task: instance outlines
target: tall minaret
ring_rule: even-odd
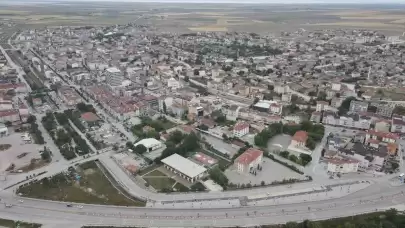
[[[370,82],[371,69],[371,66],[369,66],[369,69],[367,78]]]

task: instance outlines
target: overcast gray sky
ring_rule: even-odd
[[[304,4],[311,3],[334,4],[338,3],[343,4],[379,4],[384,3],[388,4],[399,3],[405,4],[405,0],[21,0],[19,1],[32,2],[37,2],[45,1],[47,2],[52,1],[56,2],[67,1],[77,2],[90,1],[118,2],[174,2],[197,3],[274,3],[281,4],[279,3],[288,4]]]

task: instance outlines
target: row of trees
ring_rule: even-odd
[[[172,155],[176,153],[184,157],[186,157],[188,152],[189,153],[195,151],[200,148],[199,139],[196,134],[193,132],[188,135],[184,137],[184,138],[181,142],[176,144],[176,138],[178,143],[178,136],[173,136],[169,137],[169,141],[168,139],[166,143],[166,148],[162,153],[162,155],[155,160],[159,162],[163,159]]]
[[[38,124],[36,122],[36,117],[32,115],[30,115],[27,120],[27,124],[28,122],[30,125],[30,134],[33,135],[34,140],[36,144],[44,145],[43,144],[45,143],[44,139],[42,135],[42,133],[38,128]]]
[[[68,119],[70,119],[75,126],[82,132],[85,132],[86,128],[82,123],[81,117],[79,112],[71,109],[67,110],[65,110],[64,113]]]
[[[131,130],[132,130],[133,134],[137,135],[140,138],[155,138],[159,140],[161,135],[158,133],[165,130],[169,127],[164,127],[167,126],[171,126],[172,124],[171,122],[164,117],[161,117],[155,120],[150,119],[152,118],[147,117],[143,117],[141,120],[141,124],[133,126]],[[143,131],[143,127],[146,127],[144,126],[148,126],[154,129],[146,132]]]
[[[77,156],[70,144],[71,138],[66,135],[63,129],[57,129],[58,125],[53,114],[54,113],[48,112],[41,120],[44,127],[46,129],[53,140],[58,147],[62,155],[65,159],[70,160],[76,158]]]
[[[86,141],[70,126],[69,120],[68,116],[64,113],[59,113],[55,112],[54,114],[59,124],[63,126],[66,133],[65,135],[72,139],[75,143],[76,145],[75,149],[78,154],[83,155],[87,154],[91,151]]]
[[[221,171],[221,170],[218,166],[213,168],[209,171],[210,178],[216,183],[220,185],[225,189],[226,189],[229,183],[229,181],[225,174]]]
[[[308,139],[306,143],[307,147],[312,150],[316,148],[316,143],[320,141],[324,134],[324,126],[320,124],[314,124],[309,121],[304,121],[300,124],[296,125],[291,125],[279,123],[274,123],[269,126],[255,136],[254,140],[256,145],[260,147],[267,147],[267,144],[270,139],[279,134],[285,134],[294,135],[297,131],[302,130],[308,132]]]
[[[298,156],[291,154],[287,151],[283,151],[279,153],[280,156],[285,158],[295,163],[299,164],[303,166],[305,166],[312,161],[312,157],[309,155],[300,153],[300,155]]]
[[[321,221],[312,221],[306,220],[300,223],[294,222],[289,222],[285,224],[279,225],[271,225],[261,226],[264,228],[401,228],[405,227],[405,215],[402,213],[398,213],[395,209],[391,209],[387,211],[361,215],[333,219]]]
[[[349,112],[350,107],[350,103],[354,100],[356,100],[356,98],[354,97],[349,97],[347,98],[343,101],[341,105],[338,109],[338,113],[340,116],[343,115],[347,114],[348,110]]]
[[[70,126],[68,116],[64,113],[52,113],[48,112],[42,119],[42,123],[45,129],[47,130],[57,146],[58,146],[62,155],[65,159],[70,160],[77,157],[76,153],[83,155],[89,153],[90,149],[86,141]],[[75,145],[73,148],[72,142],[72,138]],[[58,127],[58,122],[60,126],[64,126],[62,128]]]

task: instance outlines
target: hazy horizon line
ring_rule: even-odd
[[[9,4],[18,3],[70,3],[100,2],[109,3],[174,3],[197,4],[261,4],[274,4],[285,5],[289,4],[304,5],[312,4],[327,5],[384,5],[400,4],[401,5],[405,4],[404,0],[387,0],[378,0],[373,2],[373,0],[335,0],[332,2],[324,2],[330,0],[286,0],[282,1],[278,0],[270,0],[272,2],[268,2],[269,0],[254,0],[246,2],[246,0],[181,0],[114,0],[116,1],[108,0],[4,0],[0,2],[1,3],[11,3]]]

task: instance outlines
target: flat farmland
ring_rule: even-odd
[[[191,31],[200,32],[208,31],[215,32],[228,32],[226,31],[265,33],[275,33],[283,31],[295,31],[300,28],[308,30],[314,30],[332,27],[354,29],[370,29],[396,32],[403,31],[405,27],[405,7],[400,5],[365,6],[359,5],[309,5],[233,4],[210,4],[200,3],[196,4],[162,3],[131,3],[97,2],[88,3],[79,1],[75,3],[70,3],[68,8],[65,4],[37,5],[28,3],[23,6],[3,6],[0,10],[0,19],[8,19],[22,25],[27,25],[31,27],[49,25],[49,26],[66,25],[100,25],[123,24],[137,20],[137,23],[150,25],[163,32],[182,32],[186,33]],[[140,15],[145,16],[138,20]]]

